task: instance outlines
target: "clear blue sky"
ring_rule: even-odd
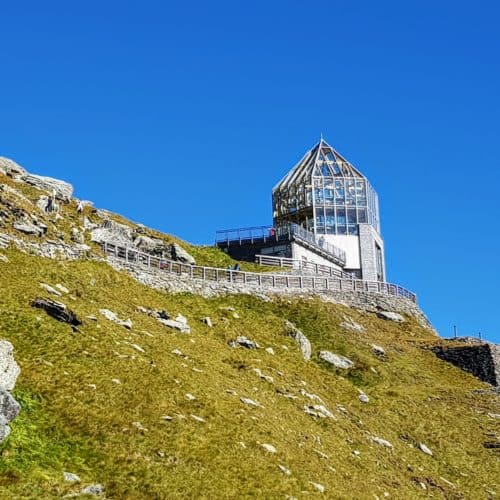
[[[449,335],[455,323],[462,333],[481,333],[500,343],[499,201],[500,75],[500,6],[499,2],[423,1],[229,1],[53,2],[3,2],[0,8],[2,30],[0,96],[0,155],[11,157],[31,171],[72,181],[76,195],[153,227],[197,243],[212,243],[216,228],[267,224],[271,219],[271,188],[323,133],[324,138],[367,175],[379,193],[390,280],[417,291],[422,306],[442,335]]]

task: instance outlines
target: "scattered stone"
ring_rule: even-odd
[[[320,351],[319,358],[328,363],[338,368],[349,369],[353,367],[354,363],[346,357],[333,353],[329,351]]]
[[[46,311],[47,314],[52,317],[59,321],[68,323],[73,327],[81,326],[81,321],[79,320],[74,312],[67,308],[65,304],[48,299],[37,298],[30,303],[31,307],[40,308]]]
[[[189,393],[188,393],[185,395],[188,400],[191,401],[196,400],[196,397],[193,395]]]
[[[163,420],[168,421],[172,421],[173,419],[173,417],[169,415],[165,415],[160,418]]]
[[[324,459],[329,459],[329,456],[321,451],[316,449],[314,449],[312,450],[318,454],[318,456],[319,456]]]
[[[136,344],[130,344],[131,347],[138,351],[142,353],[143,353],[147,352],[140,346]]]
[[[325,488],[322,484],[318,483],[317,483],[310,481],[310,483],[315,489],[321,493],[323,493],[325,492]]]
[[[275,353],[273,348],[272,347],[268,347],[264,350],[268,353],[272,355],[276,354]]]
[[[98,320],[96,316],[92,315],[90,315],[85,318],[92,321],[96,321]]]
[[[377,314],[378,317],[389,321],[399,322],[403,322],[405,321],[404,317],[400,314],[395,312],[389,311],[379,311]]]
[[[132,321],[129,319],[125,320],[121,320],[117,315],[117,314],[110,310],[106,309],[100,309],[99,312],[107,319],[115,323],[128,329],[132,329]]]
[[[277,453],[277,450],[273,445],[266,443],[261,444],[261,445],[264,449],[270,453]]]
[[[168,319],[158,318],[159,322],[168,327],[179,331],[187,334],[191,333],[191,329],[187,322],[186,318],[179,314],[176,319]]]
[[[300,389],[300,394],[304,396],[313,401],[316,401],[320,403],[321,404],[323,404],[323,400],[317,395],[312,393],[309,393],[303,389]]]
[[[373,344],[371,345],[373,353],[378,356],[383,357],[385,356],[385,350],[383,347]]]
[[[187,357],[178,349],[176,348],[172,350],[171,353],[178,356],[183,357]]]
[[[302,408],[304,408],[304,412],[309,415],[321,418],[328,418],[335,419],[336,417],[323,405],[314,405],[310,406],[306,405]]]
[[[422,452],[428,455],[433,456],[433,452],[423,443],[419,443],[419,447]]]
[[[5,340],[0,340],[0,388],[1,388],[7,391],[12,391],[15,385],[17,378],[20,373],[20,368],[14,358],[13,353],[14,349],[12,344]]]
[[[9,261],[8,257],[2,254],[0,254],[0,262],[6,263],[10,262]]]
[[[249,398],[241,397],[240,396],[240,401],[245,404],[251,406],[259,408],[263,408],[263,406],[258,402]]]
[[[66,182],[48,177],[31,174],[27,174],[23,176],[23,180],[27,183],[32,185],[41,190],[47,191],[51,194],[54,194],[57,199],[66,202],[70,201],[73,193],[73,189],[72,185]]]
[[[278,464],[278,468],[286,475],[289,476],[291,475],[291,471],[289,469],[282,465]]]
[[[365,332],[366,328],[361,325],[355,322],[353,319],[346,315],[344,315],[344,320],[340,325],[343,329],[353,330],[361,333]]]
[[[59,283],[55,285],[55,288],[61,292],[65,294],[68,294],[69,292],[69,290],[65,287]]]
[[[372,436],[371,439],[373,442],[382,446],[389,448],[393,448],[393,446],[390,442],[386,440],[376,436]]]
[[[70,482],[79,482],[81,481],[79,476],[73,473],[64,471],[63,473],[63,477],[65,481]]]
[[[205,317],[201,318],[201,322],[205,324],[210,328],[214,327],[213,326],[213,324],[211,318],[207,316],[208,317]]]
[[[232,315],[233,318],[236,319],[240,319],[240,315],[238,313],[234,312]]]
[[[304,358],[307,362],[311,357],[311,345],[309,341],[305,335],[290,321],[286,320],[285,325],[285,331],[287,335],[292,337],[298,345]]]
[[[121,383],[121,381],[119,379],[115,378],[113,378],[112,381],[115,384],[120,385]]]
[[[258,368],[254,368],[253,371],[254,372],[262,379],[268,382],[273,383],[273,377],[266,375]]]
[[[206,421],[205,419],[196,415],[191,414],[191,417],[195,420],[202,423],[205,423]]]
[[[260,345],[244,336],[238,336],[235,340],[231,340],[228,342],[229,346],[234,348],[240,346],[249,349],[257,349],[261,347],[259,346]]]
[[[82,494],[90,495],[94,495],[98,496],[103,494],[104,492],[104,487],[100,484],[93,484],[84,488],[79,492]]]
[[[92,384],[94,383],[90,384],[87,384],[87,386],[94,390],[98,389],[97,388],[96,384]]]
[[[42,226],[38,226],[30,222],[16,222],[13,224],[13,228],[25,234],[32,235],[40,236],[44,234],[44,230]]]
[[[487,413],[488,417],[495,419],[500,419],[500,414],[491,413]]]
[[[357,450],[355,450],[352,452],[354,456],[360,456],[361,454],[361,452]]]
[[[361,402],[364,403],[369,403],[369,398],[366,394],[362,393],[358,395],[358,397]]]
[[[220,306],[219,309],[223,311],[234,312],[235,310],[235,308],[231,306]]]
[[[142,432],[146,432],[149,430],[143,426],[140,422],[136,421],[134,422],[132,422],[132,426],[133,426],[137,429]]]
[[[49,293],[55,295],[59,297],[62,296],[62,293],[51,286],[45,283],[39,283],[40,287],[42,288]]]

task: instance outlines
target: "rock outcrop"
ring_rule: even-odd
[[[73,192],[73,186],[70,184],[64,181],[48,177],[31,174],[22,175],[22,180],[27,183],[36,187],[37,188],[54,194],[56,198],[64,202],[68,202],[71,200]]]
[[[19,178],[27,174],[27,171],[22,167],[12,160],[4,157],[0,157],[0,172],[11,177],[15,178]]]
[[[10,428],[8,424],[17,416],[20,410],[20,406],[10,393],[14,387],[17,378],[20,372],[20,369],[13,356],[13,347],[11,343],[5,340],[0,340],[0,442],[1,444],[10,433]]]
[[[286,320],[285,326],[285,330],[287,335],[292,337],[298,345],[301,351],[303,357],[306,361],[310,360],[312,351],[310,342],[303,332],[296,327],[292,322]]]

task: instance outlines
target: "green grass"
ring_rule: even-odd
[[[492,396],[471,393],[485,386],[471,376],[443,362],[423,347],[440,341],[411,318],[403,325],[384,321],[371,314],[313,300],[276,300],[268,303],[246,295],[207,300],[190,294],[168,295],[149,289],[100,262],[56,262],[9,250],[9,264],[0,263],[0,336],[12,342],[22,370],[15,392],[23,411],[12,424],[12,434],[0,450],[0,498],[59,498],[95,481],[103,484],[109,498],[281,498],[319,495],[309,481],[324,484],[327,498],[382,498],[386,491],[394,498],[489,498],[488,489],[500,493],[498,455],[482,446],[496,424],[486,413],[499,411]],[[38,282],[68,286],[70,294],[61,298],[84,321],[79,334],[28,305],[35,296],[46,296]],[[284,335],[284,319],[292,320],[310,339],[315,353],[326,348],[353,359],[356,368],[347,372],[331,369],[314,357],[305,363],[292,339]],[[138,305],[185,314],[193,330],[191,336],[174,332],[136,310]],[[312,404],[299,390],[320,395],[337,420],[318,420],[303,413],[303,405]],[[226,341],[242,334],[275,351],[275,356],[260,350],[231,349]],[[97,310],[107,307],[135,324],[129,331],[104,319]],[[339,327],[345,313],[368,329],[363,335]],[[81,475],[82,485],[73,486],[63,482],[62,472],[66,470]],[[374,434],[390,441],[395,446],[391,451],[370,442]],[[372,354],[371,342],[385,347],[387,354],[385,361]],[[240,396],[258,400],[264,408],[250,408],[239,401]],[[422,441],[435,452],[431,458],[415,448]],[[253,367],[273,377],[273,384],[257,378]],[[362,404],[358,399],[358,388],[370,396],[370,404]],[[274,444],[279,453],[269,454],[258,443]],[[215,325],[209,329],[199,318],[210,315]],[[285,476],[278,468],[279,463],[292,470],[292,476]],[[180,349],[188,359],[173,355],[172,349]],[[235,307],[239,320],[223,307]],[[193,420],[192,414],[206,419],[205,424]],[[138,421],[148,431],[140,431],[133,423]],[[299,399],[288,399],[281,394],[292,393]],[[166,414],[174,417],[170,423],[161,419]],[[197,396],[193,402],[186,398],[187,392]],[[131,344],[138,344],[146,353],[138,352]],[[90,314],[98,317],[98,321],[87,319]]]

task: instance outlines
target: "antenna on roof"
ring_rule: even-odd
[[[320,142],[324,141],[323,140],[323,134],[321,131],[320,136]]]

